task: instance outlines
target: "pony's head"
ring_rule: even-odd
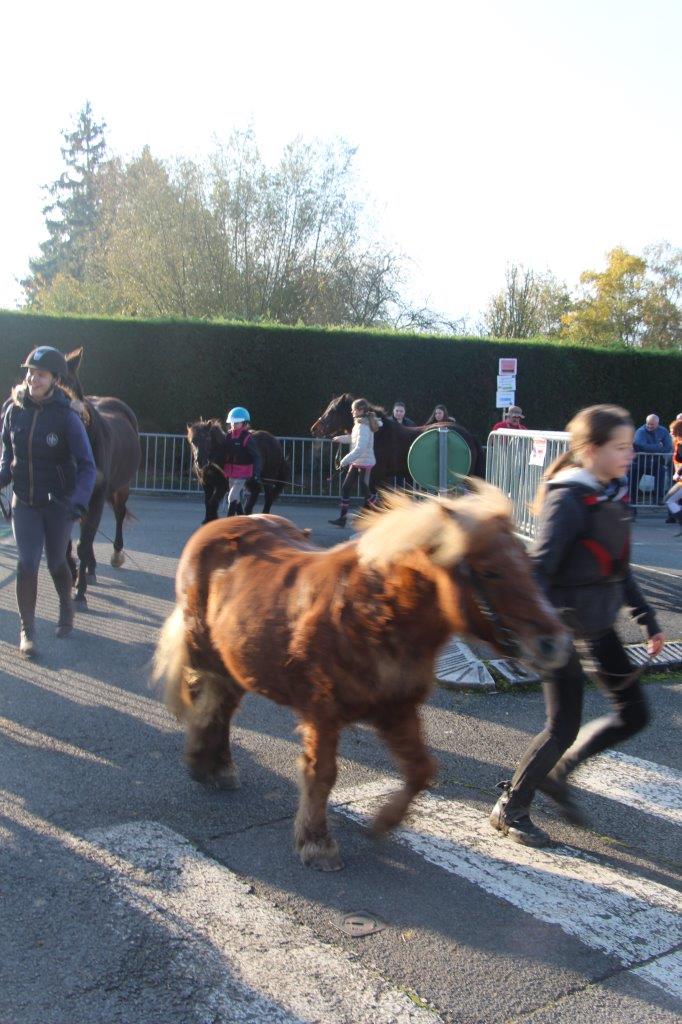
[[[524,658],[542,669],[562,665],[568,657],[570,638],[559,617],[534,580],[530,560],[523,545],[513,532],[509,503],[499,490],[481,482],[470,480],[472,491],[459,498],[430,498],[418,501],[396,494],[386,495],[387,511],[360,522],[363,532],[358,542],[359,561],[384,573],[399,562],[433,577],[441,612],[454,632],[483,640],[504,655]]]
[[[194,462],[197,470],[204,470],[212,462],[219,458],[221,453],[221,447],[224,442],[224,433],[219,421],[215,420],[199,420],[187,426],[187,438],[191,449]]]
[[[354,421],[352,408],[355,397],[349,393],[345,393],[332,399],[324,411],[310,428],[312,436],[319,438],[330,438],[342,433],[350,433],[353,427]],[[375,414],[378,419],[385,421],[387,416],[386,410],[382,407],[367,402],[369,411]]]
[[[331,400],[325,410],[310,428],[312,436],[319,438],[326,438],[335,436],[342,433],[348,433],[352,430],[353,424],[352,406],[353,396],[347,392]]]
[[[66,389],[70,392],[78,399],[84,401],[84,395],[78,374],[83,355],[83,346],[70,352],[65,356],[67,367],[67,375],[62,379]]]

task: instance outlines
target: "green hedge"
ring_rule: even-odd
[[[517,401],[525,408],[527,426],[560,430],[579,407],[598,402],[615,402],[630,408],[638,424],[653,410],[667,423],[682,407],[678,386],[682,377],[682,356],[678,353],[597,350],[536,341],[495,341],[486,339],[437,337],[355,330],[302,328],[193,321],[153,321],[75,317],[65,318],[0,311],[0,385],[5,395],[19,376],[18,366],[32,346],[50,344],[66,351],[82,345],[86,349],[80,377],[88,394],[113,394],[126,400],[137,413],[144,431],[183,432],[186,423],[199,417],[222,416],[231,405],[244,404],[250,409],[255,424],[281,435],[307,435],[310,426],[332,396],[347,390],[389,407],[396,397],[405,399],[410,417],[421,423],[437,402],[444,402],[455,418],[483,438],[497,417],[494,405],[498,357],[519,357]]]

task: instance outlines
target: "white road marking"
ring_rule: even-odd
[[[636,809],[670,821],[682,826],[682,772],[616,751],[610,751],[591,759],[579,768],[571,778],[579,788],[623,803]]]
[[[167,977],[192,975],[192,1019],[286,1024],[439,1024],[440,1016],[415,1004],[410,997],[355,961],[349,953],[318,940],[310,928],[290,921],[285,914],[254,894],[252,888],[222,865],[200,853],[182,836],[155,822],[136,822],[88,833],[84,845],[98,845],[109,863],[111,885],[122,903],[153,921],[168,939]]]
[[[669,955],[682,940],[682,904],[679,893],[664,885],[600,863],[596,858],[563,845],[545,849],[528,849],[502,838],[492,830],[482,809],[462,801],[426,794],[416,800],[407,825],[394,832],[395,839],[435,865],[477,885],[489,893],[550,924],[558,925],[565,933],[631,967]],[[397,789],[395,780],[381,780],[338,793],[334,805],[337,811],[362,823],[373,816],[388,792]],[[682,976],[660,969],[666,976],[666,990],[682,998]],[[654,984],[659,984],[657,967],[649,963],[638,972]]]
[[[653,566],[634,563],[631,563],[631,568],[640,569],[644,572],[652,573],[672,578],[678,580],[680,579],[680,572],[662,570]],[[636,543],[635,546],[639,546]]]
[[[659,958],[639,968],[634,969],[632,973],[661,988],[669,994],[679,998],[682,987],[682,950],[678,949],[670,954]]]

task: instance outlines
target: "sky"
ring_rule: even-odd
[[[454,319],[466,315],[473,326],[491,295],[503,285],[506,265],[518,262],[537,271],[549,270],[574,288],[582,270],[603,268],[607,251],[619,244],[639,254],[645,245],[663,240],[682,245],[682,210],[679,199],[682,158],[680,63],[682,4],[677,0],[513,0],[391,2],[368,0],[329,4],[305,0],[195,1],[189,4],[120,0],[116,5],[36,0],[30,5],[12,4],[3,13],[4,44],[0,75],[5,143],[0,173],[0,307],[15,308],[23,294],[17,283],[45,237],[42,187],[61,174],[61,131],[70,128],[87,99],[97,120],[105,120],[110,151],[129,158],[148,144],[156,157],[203,157],[235,130],[253,126],[263,155],[272,161],[294,136],[325,141],[341,137],[357,148],[354,170],[384,239],[409,258],[409,295]]]

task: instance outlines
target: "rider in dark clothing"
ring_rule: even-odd
[[[67,374],[66,361],[62,353],[52,347],[42,346],[32,351],[23,365],[27,370],[26,381],[15,389],[2,426],[2,454],[0,458],[0,488],[13,483],[12,518],[14,535],[18,551],[16,594],[21,621],[20,650],[26,656],[35,656],[34,627],[38,569],[44,545],[48,564],[59,598],[60,607],[57,636],[66,638],[73,630],[72,577],[65,557],[73,522],[84,515],[95,484],[96,470],[89,440],[81,420],[71,407],[69,397],[58,385],[59,377]]]
[[[505,791],[491,814],[491,826],[522,845],[546,846],[550,838],[530,820],[529,809],[535,791],[539,788],[557,802],[569,820],[580,820],[566,780],[580,762],[635,734],[648,723],[648,709],[637,674],[613,626],[623,604],[648,633],[650,655],[655,656],[665,643],[653,610],[647,603],[631,571],[629,561],[631,517],[628,500],[627,472],[632,456],[633,425],[626,411],[614,406],[594,406],[579,413],[569,425],[571,450],[548,468],[540,510],[537,538],[531,551],[537,579],[573,631],[577,643],[596,665],[597,678],[611,700],[612,714],[580,728],[584,679],[579,653],[574,645],[567,662],[542,682],[548,719],[544,730],[527,746],[510,783],[500,784]]]

